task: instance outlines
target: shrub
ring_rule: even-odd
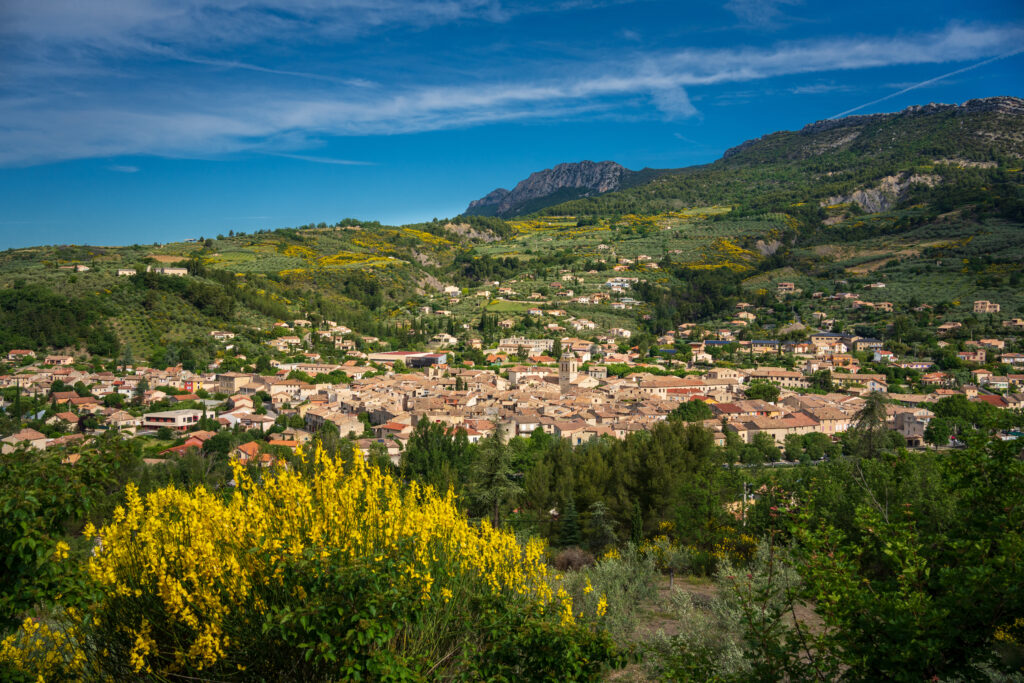
[[[576,571],[584,567],[590,566],[595,563],[595,559],[592,554],[578,547],[572,547],[561,550],[551,563],[560,571]]]
[[[492,528],[486,521],[474,526],[457,510],[453,493],[444,496],[414,483],[404,490],[394,478],[356,458],[347,467],[318,450],[311,467],[274,471],[255,481],[237,465],[234,474],[239,490],[222,497],[200,487],[189,493],[169,486],[142,498],[132,486],[108,525],[85,533],[100,539],[85,569],[98,592],[83,617],[67,614],[72,667],[75,677],[123,680],[139,676],[220,679],[243,677],[258,680],[420,679],[430,677],[580,680],[595,678],[617,658],[609,635],[596,624],[579,623],[570,595],[550,578],[537,540],[520,546],[511,534]],[[46,656],[24,656],[25,628],[4,642],[3,662],[38,674]],[[50,643],[54,659],[69,649],[66,641]],[[47,650],[33,639],[34,652]]]
[[[603,612],[602,624],[618,642],[626,642],[634,637],[643,605],[653,599],[656,593],[655,580],[657,573],[653,559],[638,552],[632,544],[626,544],[622,549],[611,552],[591,566],[586,567],[577,572],[567,573],[562,578],[562,585],[572,598],[575,607],[586,614]]]

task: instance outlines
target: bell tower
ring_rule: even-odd
[[[560,359],[559,366],[559,386],[562,394],[568,393],[571,387],[571,381],[577,377],[579,364],[575,354],[568,350],[563,353]]]

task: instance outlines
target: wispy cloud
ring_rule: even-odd
[[[269,155],[315,163],[335,165],[356,166],[372,166],[377,164],[372,162],[332,158],[298,154],[282,153],[269,153]]]
[[[744,25],[762,28],[773,28],[779,25],[782,16],[782,7],[802,4],[802,0],[730,0],[724,5],[725,9],[737,16]]]
[[[105,0],[101,2],[81,2],[77,0],[5,0],[0,35],[27,37],[45,47],[68,45],[88,45],[96,49],[130,51],[162,46],[183,47],[235,46],[260,43],[268,39],[285,43],[324,39],[332,41],[347,40],[373,32],[399,27],[419,29],[462,21],[503,23],[519,15],[572,10],[625,3],[634,0],[566,0],[545,2],[538,0],[259,0]]]
[[[106,167],[106,169],[115,172],[122,173],[126,173],[130,174],[139,172],[139,167],[131,165],[111,165]]]
[[[789,90],[790,93],[800,95],[808,95],[823,94],[839,92],[847,92],[853,90],[853,86],[847,84],[827,83],[818,83],[792,87]]]
[[[942,64],[999,58],[1024,43],[1024,28],[1013,25],[990,26],[955,24],[936,32],[894,36],[822,39],[778,43],[769,47],[701,48],[625,53],[585,62],[566,59],[523,65],[504,73],[445,72],[448,77],[413,70],[377,87],[362,77],[329,73],[321,80],[317,71],[268,68],[277,78],[237,81],[223,71],[264,71],[245,60],[195,59],[206,71],[183,78],[147,79],[116,60],[105,77],[52,76],[47,89],[25,87],[11,96],[0,95],[0,166],[35,164],[65,159],[127,155],[206,156],[245,151],[285,154],[304,161],[350,165],[367,163],[309,155],[323,136],[386,135],[472,126],[505,121],[615,113],[681,119],[700,115],[691,98],[695,90],[714,85],[750,83],[780,76],[829,73],[903,65]],[[497,21],[509,10],[481,0],[438,0],[417,5],[419,19],[405,17],[402,21],[443,21],[445,16],[475,16]],[[133,23],[123,17],[115,21],[147,26],[161,18],[173,23],[190,21],[152,0],[138,4],[120,0],[120,8],[138,19]],[[399,20],[381,9],[403,5],[395,0],[338,0],[338,6],[367,5],[363,25]],[[185,48],[176,46],[145,51],[158,66],[180,58]],[[300,0],[293,16],[300,16],[316,0]],[[258,33],[279,20],[269,17],[250,30]],[[95,30],[112,45],[111,28]],[[110,83],[119,77],[128,83],[112,90]]]

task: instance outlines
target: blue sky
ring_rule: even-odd
[[[349,216],[398,223],[456,215],[471,200],[562,161],[613,159],[631,168],[683,166],[711,161],[743,140],[840,114],[898,110],[912,104],[1024,93],[1024,4],[1014,0],[828,3],[811,0],[262,0],[103,0],[3,0],[0,4],[0,248],[46,243],[131,244],[338,220]]]

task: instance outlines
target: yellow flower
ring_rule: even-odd
[[[70,547],[66,542],[61,541],[56,544],[53,554],[53,559],[56,561],[62,561],[68,558]]]
[[[150,627],[148,622],[143,620],[142,626],[137,633],[133,647],[130,652],[129,660],[135,672],[140,672],[144,669],[151,674],[152,670],[146,660],[147,656],[156,652],[157,648],[155,640],[150,636]]]
[[[246,632],[232,631],[240,623],[259,623],[282,593],[306,601],[309,572],[325,572],[336,563],[365,563],[386,574],[395,589],[428,603],[438,594],[444,604],[454,600],[453,586],[476,585],[500,598],[540,609],[556,608],[564,626],[574,624],[572,597],[560,586],[556,593],[546,564],[544,542],[535,538],[520,546],[514,535],[485,523],[473,524],[459,510],[455,494],[400,481],[357,458],[347,465],[320,450],[308,455],[299,450],[299,458],[316,460],[316,476],[301,475],[300,468],[278,470],[255,481],[237,462],[233,466],[237,490],[228,497],[199,488],[187,492],[170,486],[143,496],[131,485],[106,526],[99,530],[87,525],[84,536],[101,539],[86,562],[88,573],[105,594],[91,609],[95,623],[127,633],[131,645],[127,663],[137,673],[164,675],[157,666],[201,670],[223,663],[235,668]],[[82,678],[69,669],[43,668],[46,652],[58,652],[55,634],[29,619],[16,634],[3,641],[0,659],[55,680]],[[83,667],[84,655],[68,651],[63,660]],[[59,543],[54,556],[67,557],[68,545]],[[126,605],[138,620],[123,623]],[[435,577],[443,577],[444,585],[435,586]],[[174,639],[162,640],[173,631]]]

